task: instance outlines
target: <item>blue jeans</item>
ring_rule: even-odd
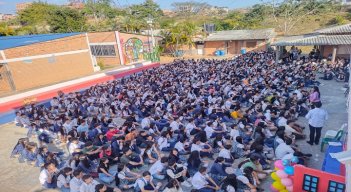
[[[115,176],[117,172],[115,171],[109,171],[109,174],[113,175],[111,176],[107,176],[107,175],[103,173],[99,173],[98,175],[100,180],[108,184],[112,183],[115,179]]]
[[[165,179],[165,175],[161,175],[161,174],[156,173],[152,175],[153,178],[159,180],[164,180]]]
[[[214,192],[215,190],[210,188],[204,187],[206,188],[202,188],[197,191],[199,192]]]
[[[51,183],[47,183],[45,180],[45,183],[43,185],[44,188],[49,189],[53,189],[57,187],[57,182],[53,180]]]

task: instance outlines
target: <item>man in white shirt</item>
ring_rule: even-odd
[[[294,152],[293,148],[290,146],[292,142],[292,140],[288,138],[285,142],[279,144],[276,149],[275,152],[276,158],[279,159],[285,159],[285,156],[289,155],[294,154],[295,150]]]
[[[73,192],[80,192],[80,186],[82,185],[83,181],[82,182],[83,173],[82,171],[78,169],[73,172],[73,176],[75,176],[71,179],[70,184],[70,191]]]
[[[165,179],[165,175],[162,173],[164,169],[167,165],[168,159],[167,157],[162,157],[161,159],[157,161],[150,167],[149,171],[153,178],[160,180],[161,180]]]
[[[191,181],[191,183],[196,190],[216,191],[220,189],[219,187],[207,173],[207,168],[205,167],[201,167],[198,172],[194,175]]]
[[[90,175],[84,175],[82,178],[83,182],[84,181],[80,187],[80,188],[79,192],[95,192],[95,186],[99,183],[93,179]]]
[[[318,103],[315,103],[315,108],[309,111],[307,115],[305,116],[309,123],[310,133],[310,140],[306,142],[309,143],[311,145],[315,144],[318,145],[320,140],[322,127],[323,127],[325,123],[328,118],[328,114],[326,110],[322,109],[321,108],[322,104],[320,102],[316,102]]]

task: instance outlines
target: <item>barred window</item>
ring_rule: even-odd
[[[92,55],[97,56],[116,56],[115,48],[114,45],[92,45],[90,46],[92,54]]]

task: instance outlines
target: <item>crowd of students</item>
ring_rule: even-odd
[[[272,170],[271,163],[273,159],[290,159],[297,156],[300,164],[306,164],[310,154],[305,154],[294,144],[296,140],[305,138],[304,127],[296,121],[300,115],[311,119],[310,108],[321,108],[320,95],[314,70],[312,70],[313,60],[298,61],[281,64],[275,62],[274,54],[266,52],[251,52],[229,60],[176,60],[171,64],[165,65],[120,79],[93,86],[83,91],[65,94],[61,92],[51,100],[49,105],[29,105],[17,110],[15,123],[28,129],[27,137],[19,140],[12,153],[12,157],[18,157],[21,162],[25,162],[42,168],[38,179],[44,188],[57,188],[64,192],[92,192],[133,190],[142,192],[153,191],[178,192],[191,190],[200,192],[223,191],[231,192],[238,191],[252,192],[261,191],[260,184]],[[57,153],[48,150],[47,144],[65,144],[67,150]],[[311,137],[311,145],[319,143],[318,137]],[[31,142],[36,136],[40,143]],[[124,121],[122,125],[118,122],[122,117]],[[327,116],[319,119],[325,121]]]

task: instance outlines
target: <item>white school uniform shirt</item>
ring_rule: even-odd
[[[291,146],[290,146],[285,143],[282,143],[278,145],[275,151],[276,158],[278,159],[282,159],[285,155],[289,154],[293,154],[294,152],[294,151]]]
[[[230,137],[232,137],[235,142],[237,136],[240,136],[239,130],[235,129],[231,129],[230,133]]]
[[[71,176],[70,175],[66,177],[65,177],[61,174],[60,174],[57,179],[57,187],[60,188],[64,186],[65,184],[69,184],[70,180],[71,180]]]
[[[190,136],[190,133],[195,127],[194,123],[188,123],[185,128],[188,135],[189,134]]]
[[[202,175],[200,172],[196,172],[191,181],[191,185],[192,184],[194,188],[198,190],[203,188],[207,185],[209,184],[206,179],[208,177],[206,173],[206,175]]]
[[[170,146],[169,142],[168,144],[167,138],[161,137],[157,140],[159,148],[161,151],[162,149]]]
[[[150,127],[150,122],[149,118],[143,118],[141,123],[141,127],[144,128],[146,127]]]
[[[224,148],[222,149],[221,149],[218,155],[218,157],[222,157],[226,159],[231,159],[231,155],[230,151]]]
[[[75,178],[77,177],[73,177],[70,182],[70,192],[80,192],[80,186],[82,185],[83,181],[80,179]]]
[[[181,151],[185,151],[184,144],[179,141],[175,144],[174,148],[175,148],[180,152]]]
[[[172,121],[170,125],[170,126],[172,129],[172,131],[179,130],[179,123],[176,121]]]
[[[95,189],[96,185],[100,184],[95,180],[94,180],[89,184],[88,184],[84,182],[82,184],[80,187],[80,188],[79,192],[95,192]]]
[[[199,145],[195,144],[194,142],[191,147],[191,152],[195,151],[199,151],[200,152],[203,148],[201,144]]]
[[[160,161],[162,160],[160,160],[156,161],[150,168],[149,171],[151,175],[153,175],[159,172],[163,172],[162,171],[164,168],[164,166],[162,162]]]
[[[47,170],[45,169],[43,169],[40,173],[39,178],[40,184],[43,185],[44,185],[47,180],[47,179],[49,176],[49,174]]]
[[[212,127],[208,126],[206,126],[204,130],[205,130],[207,138],[209,139],[212,135],[214,131],[214,129]]]

